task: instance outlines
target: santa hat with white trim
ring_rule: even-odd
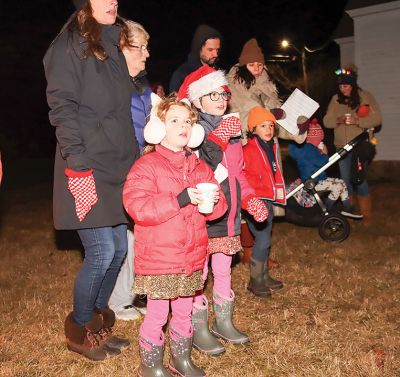
[[[164,122],[157,116],[158,107],[162,100],[157,94],[151,93],[151,97],[152,109],[150,115],[150,120],[146,125],[144,129],[144,137],[147,143],[152,144],[159,144],[163,140],[166,135],[166,130]],[[200,124],[194,123],[192,127],[191,137],[190,138],[187,145],[190,148],[196,148],[203,142],[205,134],[203,127]],[[184,98],[179,101],[186,103],[190,107],[191,105],[188,99]]]
[[[178,99],[187,98],[192,102],[197,99],[216,90],[221,87],[227,86],[228,84],[225,74],[222,70],[216,70],[208,65],[204,65],[195,71],[189,74],[185,79],[178,92]]]

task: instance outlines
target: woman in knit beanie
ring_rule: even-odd
[[[375,98],[371,93],[360,88],[357,83],[357,67],[353,66],[335,70],[338,80],[337,93],[332,97],[325,115],[323,119],[324,127],[334,129],[334,144],[337,149],[340,149],[350,141],[362,133],[367,131],[372,137],[374,128],[382,124],[382,119],[380,107]],[[358,200],[361,212],[364,216],[364,223],[367,225],[371,224],[372,218],[372,204],[367,181],[364,179],[361,183],[353,184],[354,178],[358,171],[358,155],[354,149],[339,161],[339,166],[341,178],[345,181],[349,191],[349,195],[352,201]]]
[[[230,106],[232,112],[239,112],[244,131],[247,131],[247,120],[250,109],[256,106],[262,106],[268,109],[277,108],[281,107],[281,100],[279,99],[277,89],[275,85],[270,79],[266,68],[264,55],[256,39],[252,38],[244,44],[239,59],[238,63],[231,68],[227,76],[232,95]]]
[[[276,86],[270,78],[265,63],[265,58],[263,52],[256,39],[252,38],[244,44],[237,64],[232,67],[227,76],[232,96],[230,103],[230,112],[239,112],[242,125],[244,139],[246,140],[246,136],[249,112],[252,108],[261,106],[272,112],[276,119],[281,119],[285,113],[280,109],[281,103]],[[304,143],[306,136],[306,132],[308,124],[308,120],[306,118],[298,123],[300,131],[297,135],[291,134],[283,128],[279,126],[279,138],[289,140],[293,140],[298,143]],[[274,206],[274,210],[275,216],[284,216],[284,209],[281,207]],[[274,137],[276,144],[278,139]],[[278,155],[279,164],[281,159]]]
[[[278,120],[284,116],[283,111],[279,109],[281,105],[276,86],[270,78],[265,63],[265,58],[262,50],[255,38],[252,38],[245,43],[240,54],[238,63],[231,68],[227,76],[232,95],[232,99],[230,103],[230,112],[239,112],[241,121],[244,128],[243,131],[247,131],[248,115],[250,109],[257,106],[261,106],[271,111]],[[308,125],[308,120],[305,118],[299,121],[300,135],[293,135],[289,133],[284,129],[281,129],[279,137],[295,141],[301,143],[305,140],[306,135],[304,134]]]

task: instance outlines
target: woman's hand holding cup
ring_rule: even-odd
[[[352,115],[352,114],[349,113],[344,115],[344,121],[345,125],[358,125],[358,117]]]

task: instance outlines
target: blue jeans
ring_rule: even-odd
[[[127,251],[127,224],[122,224],[114,227],[107,227],[93,228],[78,230],[78,233],[84,248],[85,252],[83,263],[76,277],[74,288],[73,318],[77,324],[82,325],[92,320],[94,306],[101,310],[107,307],[109,298],[113,289],[121,266]]]
[[[347,156],[339,161],[339,166],[341,178],[343,179],[347,186],[349,195],[352,195],[354,191],[360,196],[368,196],[369,192],[368,185],[367,181],[365,180],[359,185],[352,186],[351,181],[351,170],[352,158],[353,152],[349,152]]]
[[[252,258],[258,261],[263,262],[267,260],[269,256],[269,252],[271,244],[272,226],[274,214],[273,213],[272,203],[268,201],[263,200],[266,205],[268,209],[269,213],[267,220],[261,223],[255,221],[253,217],[249,215],[247,218],[248,226],[251,232],[255,238],[255,242],[252,249]]]

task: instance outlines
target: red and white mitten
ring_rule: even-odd
[[[66,168],[65,173],[68,178],[68,188],[75,200],[76,213],[79,221],[83,221],[90,210],[96,204],[98,200],[95,183],[93,175],[93,169],[87,170],[89,171],[80,172],[72,170],[73,169]]]
[[[267,219],[269,214],[266,206],[265,203],[260,200],[254,196],[250,196],[246,198],[245,198],[242,203],[242,207],[251,215],[252,215],[256,222],[263,222]]]
[[[231,116],[223,119],[215,130],[210,133],[207,138],[213,141],[220,146],[223,150],[225,150],[230,138],[237,135],[241,130],[241,123],[239,118],[235,116]]]

